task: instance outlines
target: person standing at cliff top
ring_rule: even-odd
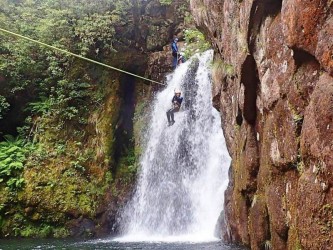
[[[176,69],[178,62],[178,58],[179,54],[178,45],[177,47],[178,38],[176,37],[174,37],[173,42],[172,40],[171,46],[173,58],[173,64],[172,62],[173,69]]]

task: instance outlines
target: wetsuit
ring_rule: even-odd
[[[173,108],[172,108],[166,112],[167,116],[167,117],[169,124],[175,122],[174,119],[174,113],[179,111],[182,101],[183,101],[183,97],[179,97],[175,95],[172,100]]]

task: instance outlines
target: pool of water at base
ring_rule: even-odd
[[[13,239],[11,240],[0,240],[0,250],[38,250],[51,249],[68,250],[72,249],[89,250],[105,250],[103,249],[117,250],[178,250],[244,250],[245,248],[230,245],[226,245],[219,241],[213,242],[198,243],[174,242],[118,242],[111,239],[104,239],[83,241],[65,240],[54,240],[46,239],[42,240],[32,239]]]

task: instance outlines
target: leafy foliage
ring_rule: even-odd
[[[29,103],[28,106],[28,110],[32,111],[34,114],[38,114],[45,115],[49,113],[51,109],[52,105],[52,100],[46,97],[42,96],[40,98],[40,101],[34,102]]]
[[[107,54],[115,52],[113,44],[116,40],[115,28],[126,24],[126,14],[132,6],[132,0],[108,0],[94,1],[76,0],[72,1],[62,0],[53,1],[47,0],[24,0],[20,1],[0,0],[1,11],[0,20],[2,27],[29,37],[72,52],[88,56],[92,58]],[[34,115],[48,117],[52,114],[61,114],[60,121],[71,120],[75,117],[80,117],[86,114],[86,107],[96,100],[93,94],[89,92],[88,83],[92,80],[86,75],[69,75],[77,62],[64,55],[38,46],[29,42],[8,36],[0,36],[0,74],[4,79],[0,93],[0,120],[11,108],[6,100],[21,95],[29,96],[28,105],[24,108]],[[80,122],[85,124],[84,117]]]
[[[220,59],[216,59],[213,63],[212,66],[213,72],[220,74],[222,73],[228,76],[233,76],[235,72],[233,65],[227,63]]]
[[[24,180],[21,176],[26,158],[26,154],[28,153],[28,146],[23,140],[18,138],[14,138],[13,136],[7,135],[5,137],[6,141],[0,142],[0,182],[6,182],[7,187],[11,190],[18,190],[22,188],[24,184]]]
[[[160,0],[158,1],[162,4],[160,5],[171,5],[172,4],[172,0]]]
[[[186,48],[184,53],[186,58],[188,58],[199,52],[203,52],[209,49],[210,48],[210,44],[206,41],[204,36],[201,32],[196,29],[189,29],[185,30],[185,36]]]
[[[114,39],[115,30],[113,26],[114,22],[119,21],[119,17],[113,16],[111,12],[107,12],[103,15],[99,14],[94,14],[90,16],[87,16],[82,19],[77,21],[77,27],[75,27],[75,35],[79,37],[81,41],[79,44],[80,49],[82,54],[85,54],[89,52],[91,47],[95,45],[98,42],[103,43],[105,48],[113,50],[112,43]],[[97,54],[99,50],[97,48],[96,52]]]
[[[8,100],[17,100],[25,123],[18,129],[19,137],[6,136],[4,141],[0,143],[0,234],[28,237],[43,236],[63,237],[69,235],[64,226],[73,210],[85,217],[94,216],[99,205],[99,200],[110,186],[110,181],[114,182],[115,189],[119,190],[119,186],[115,179],[128,183],[132,183],[138,167],[136,152],[131,150],[121,159],[120,168],[114,180],[109,168],[109,161],[104,159],[101,147],[110,150],[114,138],[106,136],[102,133],[114,123],[112,119],[90,113],[96,108],[107,114],[113,113],[108,110],[119,104],[118,99],[110,98],[110,91],[115,93],[119,90],[116,83],[113,89],[111,76],[100,69],[88,66],[85,62],[74,59],[25,41],[8,36],[0,36],[0,118],[5,117],[2,121],[13,116],[9,113],[14,111],[14,105],[10,106]],[[127,20],[129,10],[135,0],[102,0],[98,1],[76,0],[71,1],[65,0],[0,0],[0,19],[1,27],[49,44],[99,61],[108,58],[117,58],[114,54],[119,45],[126,46],[131,39],[132,33],[117,35],[116,31],[123,30],[132,20]],[[96,133],[103,139],[85,137],[85,133]],[[33,211],[25,211],[25,204],[36,204]],[[171,4],[172,0],[161,0],[162,5]],[[35,144],[27,142],[21,138],[31,139]],[[104,84],[108,85],[109,89],[103,88]],[[110,102],[102,102],[107,97]],[[111,136],[114,131],[107,131]],[[19,192],[24,186],[24,192]]]
[[[0,95],[0,119],[4,118],[3,117],[3,113],[4,115],[5,113],[9,108],[10,106],[8,102],[7,102],[5,97]]]
[[[102,70],[90,67],[85,63],[16,38],[0,35],[0,120],[2,127],[14,124],[5,119],[15,116],[21,116],[22,126],[18,131],[23,137],[4,136],[5,141],[0,142],[0,237],[6,235],[28,237],[65,237],[70,234],[64,226],[68,219],[66,215],[67,211],[77,211],[85,217],[94,216],[100,198],[105,192],[112,177],[111,173],[103,175],[106,170],[98,166],[91,167],[95,152],[79,143],[84,135],[90,111],[99,106],[105,96],[105,89],[95,87],[100,81],[105,82],[99,75],[107,75]],[[0,19],[1,27],[66,50],[98,60],[102,60],[99,56],[114,53],[115,29],[125,25],[127,21],[124,17],[132,5],[132,0],[103,0],[97,1],[75,0],[22,0],[18,1],[0,0]],[[36,204],[36,199],[40,205],[34,206],[34,211],[28,214],[24,209],[26,204]],[[34,145],[21,138],[33,139]],[[10,106],[8,100],[15,100],[15,105]],[[68,141],[62,132],[71,136]],[[22,113],[17,115],[18,106]]]

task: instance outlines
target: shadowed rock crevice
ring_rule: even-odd
[[[249,227],[250,231],[249,232],[251,240],[251,249],[261,249],[263,250],[271,248],[268,246],[270,238],[271,240],[270,229],[269,216],[266,205],[264,197],[260,195],[255,195],[250,206],[249,213]]]
[[[310,63],[314,63],[318,65],[318,66],[320,65],[317,59],[312,55],[304,50],[295,48],[294,50],[293,48],[293,56],[297,69],[303,65],[306,64]]]
[[[282,4],[282,0],[256,0],[258,1],[254,1],[251,10],[248,31],[248,39],[247,39],[249,47],[250,52],[252,53],[255,46],[256,40],[257,37],[261,26],[263,21],[269,16],[275,16],[281,12]]]
[[[262,1],[258,0],[256,2],[255,0],[252,6],[250,15],[247,40],[248,41],[249,51],[252,53],[255,46],[255,44],[256,38],[259,32],[261,24],[263,19],[264,13],[264,5],[259,3]]]
[[[256,121],[257,111],[256,102],[257,96],[257,92],[260,81],[258,77],[258,72],[256,63],[253,56],[252,55],[248,55],[242,67],[241,74],[241,82],[244,86],[245,87],[244,96],[244,100],[243,115],[245,119],[249,124],[254,125]]]
[[[264,0],[263,2],[265,9],[265,16],[274,16],[281,12],[282,4],[282,0]]]
[[[243,122],[243,117],[241,109],[238,107],[238,112],[236,117],[236,121],[237,125],[241,126]]]
[[[221,110],[220,109],[220,103],[221,95],[220,91],[217,95],[213,96],[213,107],[217,109],[220,113]]]
[[[27,104],[33,100],[34,100],[34,98],[28,91],[24,91],[19,93],[12,97],[7,99],[7,100],[10,105],[10,107],[9,112],[4,115],[4,119],[0,119],[0,138],[2,141],[4,135],[10,134],[11,135],[18,136],[17,127],[20,127],[24,125],[24,121],[28,112],[27,113],[26,107],[27,109]]]
[[[22,90],[14,90],[16,91],[11,90],[10,83],[5,78],[5,77],[0,74],[0,96],[6,97],[6,101],[10,105],[7,111],[2,114],[3,118],[0,121],[0,139],[2,140],[4,135],[8,135],[9,134],[15,136],[19,135],[18,128],[25,125],[25,120],[31,109],[28,103],[33,103],[38,101],[36,86],[32,84],[24,89],[22,86]],[[0,111],[1,109],[4,107],[0,107]]]
[[[120,86],[121,84],[120,94],[123,101],[120,111],[118,122],[116,126],[115,141],[115,147],[114,158],[116,163],[118,163],[121,157],[129,153],[130,150],[134,147],[132,139],[133,135],[133,120],[135,108],[135,78],[131,76],[123,74],[120,79]]]

